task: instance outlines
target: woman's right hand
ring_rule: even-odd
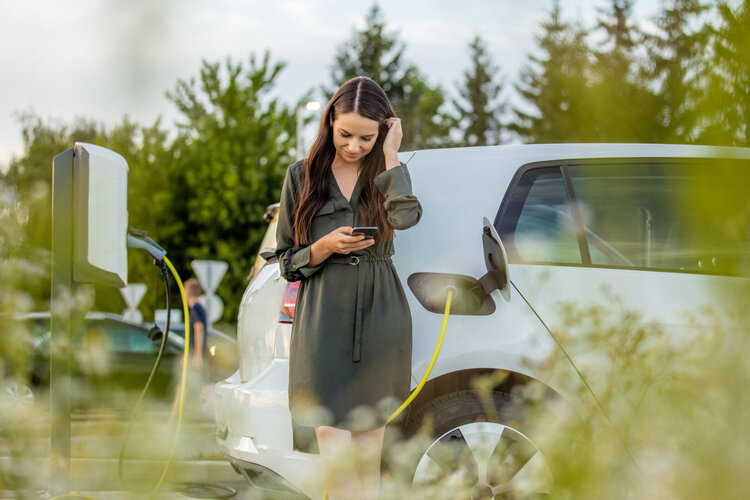
[[[363,235],[352,236],[353,227],[344,226],[335,229],[321,239],[324,240],[326,247],[333,253],[347,254],[364,249],[374,244],[374,239],[367,238]]]
[[[366,248],[374,244],[374,239],[370,238],[366,239],[364,235],[351,236],[353,228],[348,226],[344,226],[335,229],[312,244],[310,248],[311,252],[311,256],[308,265],[312,267],[319,265],[334,253],[346,254]]]

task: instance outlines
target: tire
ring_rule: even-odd
[[[14,409],[27,410],[31,408],[35,401],[35,396],[33,391],[30,386],[24,383],[16,382],[11,381],[2,387],[2,390],[0,396],[0,400],[7,409]]]
[[[474,391],[463,390],[436,398],[415,411],[409,418],[405,430],[408,435],[415,435],[424,423],[432,422],[431,438],[414,465],[412,488],[417,498],[420,492],[434,494],[434,489],[443,493],[459,484],[458,497],[454,488],[450,494],[457,498],[464,498],[473,500],[511,498],[545,498],[551,479],[551,474],[538,447],[520,430],[523,406],[513,401],[509,395],[498,392],[491,393],[491,407],[486,409]]]

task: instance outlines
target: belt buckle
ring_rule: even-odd
[[[355,266],[359,264],[360,262],[360,260],[358,256],[350,256],[350,260],[349,264],[353,266]]]

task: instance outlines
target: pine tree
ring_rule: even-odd
[[[376,3],[367,14],[365,29],[354,32],[352,38],[339,47],[331,73],[332,87],[323,89],[325,95],[330,96],[340,84],[355,76],[368,76],[380,84],[388,96],[398,116],[402,119],[404,130],[402,150],[442,145],[448,137],[448,126],[443,115],[439,111],[445,100],[442,89],[438,86],[430,86],[415,65],[403,62],[404,44],[387,31],[378,6]]]
[[[487,51],[485,43],[478,35],[469,44],[471,59],[471,69],[464,72],[464,80],[458,90],[459,94],[463,101],[453,100],[452,102],[457,111],[457,115],[454,119],[454,126],[459,130],[463,139],[459,145],[473,146],[492,145],[499,144],[501,140],[502,124],[500,118],[506,107],[506,103],[499,98],[504,84],[495,82],[495,77],[498,71]]]
[[[579,142],[591,139],[592,132],[589,97],[590,87],[588,82],[591,69],[591,55],[585,41],[586,34],[582,28],[563,22],[559,2],[555,0],[548,18],[540,24],[544,33],[536,38],[541,54],[528,56],[530,61],[521,71],[520,83],[515,87],[525,101],[523,106],[512,108],[516,119],[507,127],[527,142]]]
[[[711,63],[708,67],[706,90],[701,103],[701,117],[699,142],[720,145],[750,146],[750,0],[744,0],[734,10],[726,1],[720,0],[717,4],[718,16],[721,23],[714,30]]]
[[[610,10],[600,12],[597,28],[606,35],[600,49],[593,52],[597,63],[593,66],[591,102],[595,126],[592,139],[598,141],[633,142],[657,142],[663,134],[663,130],[658,121],[659,100],[649,88],[649,82],[643,61],[638,58],[637,50],[644,35],[632,22],[632,0],[611,0]]]
[[[704,25],[695,23],[708,8],[701,0],[672,0],[670,5],[664,9],[656,19],[656,24],[661,32],[647,37],[649,59],[652,66],[648,71],[648,76],[658,87],[659,111],[658,118],[663,131],[662,142],[691,142],[695,140],[697,114],[696,107],[699,96],[700,74],[699,68],[704,55],[708,38],[708,31]]]

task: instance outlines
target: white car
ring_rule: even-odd
[[[750,149],[665,145],[613,144],[563,144],[442,149],[402,153],[400,159],[408,164],[414,191],[423,206],[423,219],[413,228],[396,234],[394,264],[407,294],[413,320],[412,389],[422,377],[431,359],[442,320],[444,286],[453,283],[458,289],[442,350],[428,381],[402,421],[406,436],[417,430],[425,413],[434,415],[434,442],[415,465],[414,482],[429,481],[435,471],[430,454],[445,441],[460,442],[473,450],[484,447],[486,452],[474,454],[486,462],[500,459],[492,452],[510,442],[517,455],[513,469],[488,477],[488,463],[479,464],[475,486],[493,491],[524,488],[523,474],[545,462],[532,436],[526,436],[508,410],[509,395],[517,386],[536,381],[550,392],[568,399],[560,384],[539,367],[546,358],[562,354],[553,333],[564,325],[559,303],[569,301],[584,307],[607,304],[616,296],[626,308],[639,311],[643,322],[656,322],[673,330],[689,323],[684,311],[696,310],[713,299],[712,290],[740,287],[750,269],[750,187],[731,177],[740,171],[750,179]],[[294,444],[287,394],[288,357],[295,288],[283,279],[272,257],[249,285],[243,297],[239,315],[240,370],[215,386],[217,439],[224,454],[255,487],[282,498],[322,498],[320,456]],[[706,204],[690,203],[698,188],[703,195],[737,207],[740,240],[732,240],[700,212]],[[470,385],[474,376],[499,372],[506,374],[493,393],[498,415],[489,419]],[[575,354],[568,360],[572,377],[586,377],[576,366]],[[580,380],[596,392],[596,380]]]

